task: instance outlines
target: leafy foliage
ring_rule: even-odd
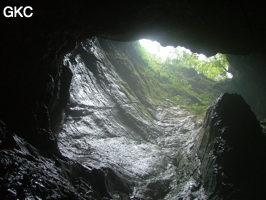
[[[174,59],[170,59],[170,55],[166,60],[163,60],[159,57],[150,53],[137,42],[136,41],[133,45],[136,51],[140,56],[143,61],[143,65],[138,67],[147,82],[148,91],[150,99],[154,103],[167,99],[175,104],[184,106],[191,110],[195,114],[201,116],[204,114],[207,108],[216,97],[220,94],[219,90],[215,88],[216,82],[227,78],[227,72],[226,68],[228,64],[225,56],[220,54],[210,58],[200,59],[200,55],[192,53],[186,50],[176,50]]]
[[[260,121],[260,122],[262,129],[263,133],[266,134],[266,120],[264,117],[264,119]]]

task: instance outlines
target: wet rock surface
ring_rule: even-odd
[[[159,105],[153,105],[143,106],[143,99],[138,97],[138,91],[142,87],[134,85],[134,79],[139,77],[135,75],[127,74],[133,80],[120,84],[126,80],[124,73],[133,70],[127,69],[136,67],[124,53],[117,48],[109,48],[115,43],[102,40],[88,40],[82,44],[82,49],[78,48],[66,57],[65,61],[73,71],[73,78],[70,93],[70,101],[62,131],[59,136],[59,148],[64,155],[86,166],[99,169],[104,168],[110,168],[128,188],[127,194],[132,198],[155,199],[238,199],[245,198],[250,199],[261,196],[260,190],[263,186],[262,177],[266,174],[262,171],[265,162],[264,149],[265,142],[260,129],[259,123],[249,107],[239,95],[223,94],[210,108],[203,127],[200,129],[202,122],[188,112],[185,108],[174,106],[167,100]],[[243,192],[251,180],[257,188],[252,192]],[[82,51],[86,51],[90,56],[89,60],[84,59]],[[111,196],[118,198],[114,191],[109,190]],[[121,42],[115,45],[121,46]]]
[[[112,177],[112,180],[119,184],[119,179],[108,169],[97,169],[87,168],[76,162],[61,156],[59,157],[45,157],[42,153],[27,142],[15,134],[10,133],[6,128],[6,127],[1,121],[0,126],[1,141],[0,160],[0,199],[74,199],[99,199],[110,198],[106,188],[108,184],[106,177]],[[120,189],[123,189],[122,184]]]
[[[218,98],[208,110],[203,127],[201,131],[200,136],[202,139],[199,149],[199,157],[201,161],[202,180],[203,180],[204,187],[210,199],[265,199],[265,193],[261,192],[265,189],[265,181],[266,175],[264,167],[266,163],[265,145],[266,139],[264,135],[262,135],[262,131],[258,121],[248,105],[244,101],[241,96],[234,94],[223,94]]]
[[[73,77],[70,90],[70,100],[62,130],[59,134],[59,147],[62,154],[90,168],[102,169],[107,168],[111,169],[129,189],[127,195],[132,199],[173,199],[178,194],[183,191],[180,198],[185,198],[184,196],[191,192],[191,188],[186,184],[197,185],[196,181],[190,180],[198,164],[197,160],[192,160],[192,154],[191,149],[202,122],[190,114],[186,108],[172,105],[167,101],[160,105],[151,105],[149,110],[142,103],[131,89],[132,85],[128,85],[119,75],[118,70],[137,67],[121,52],[115,48],[103,50],[97,40],[88,40],[66,57],[65,61],[73,72]],[[110,195],[115,199],[120,197],[115,190],[109,189]],[[199,200],[205,196],[203,188],[198,195]],[[104,45],[108,48],[108,42],[101,40]],[[114,183],[118,190],[121,190],[120,186]],[[114,63],[114,55],[117,60]]]
[[[265,172],[265,137],[261,133],[259,123],[249,107],[240,96],[233,94],[224,94],[219,97],[208,110],[204,122],[189,113],[185,107],[175,106],[168,100],[156,104],[152,99],[144,98],[145,91],[139,81],[143,81],[137,70],[137,61],[132,60],[126,52],[127,43],[113,42],[95,38],[91,38],[83,42],[75,49],[64,57],[64,70],[65,78],[60,79],[66,85],[62,91],[58,101],[67,106],[63,106],[53,112],[58,112],[54,129],[60,130],[56,138],[47,141],[42,138],[34,137],[34,146],[18,132],[12,132],[2,121],[0,127],[1,139],[0,148],[1,175],[0,199],[148,199],[170,199],[174,200],[189,199],[263,199]],[[36,131],[42,131],[43,137],[51,135],[51,130],[40,129]],[[67,84],[71,80],[69,92]],[[63,109],[63,115],[59,112]],[[66,101],[68,95],[71,97]]]

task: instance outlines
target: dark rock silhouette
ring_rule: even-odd
[[[201,160],[201,166],[203,182],[208,193],[211,199],[264,199],[266,195],[261,192],[266,184],[264,182],[266,175],[264,168],[266,159],[265,152],[265,136],[262,135],[262,131],[256,118],[250,108],[240,96],[235,94],[224,94],[219,97],[209,109],[207,113],[203,127],[201,131],[202,139],[199,149],[199,156]]]

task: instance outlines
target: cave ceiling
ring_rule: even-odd
[[[94,35],[116,40],[127,41],[143,38],[149,38],[159,41],[163,45],[179,45],[187,47],[196,52],[208,54],[223,53],[243,54],[251,52],[265,52],[266,40],[265,41],[266,25],[266,9],[264,5],[253,1],[244,1],[218,0],[212,1],[178,0],[134,1],[68,1],[62,0],[51,3],[36,1],[24,1],[14,1],[10,2],[9,6],[16,5],[29,5],[33,7],[33,17],[29,18],[6,18],[1,15],[1,39],[6,40],[8,37],[14,41],[4,48],[11,46],[15,43],[23,45],[37,42],[42,45],[46,45],[46,49],[52,48],[61,49],[69,45],[71,49],[77,42]],[[1,1],[1,6],[2,10],[6,6],[7,2]]]

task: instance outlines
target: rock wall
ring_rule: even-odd
[[[193,192],[191,188],[185,188],[188,182],[195,187],[200,187],[191,175],[193,170],[197,169],[198,161],[192,161],[192,153],[189,149],[193,144],[194,138],[197,134],[201,123],[196,117],[191,115],[188,110],[179,106],[173,106],[170,102],[156,105],[145,99],[146,94],[142,82],[144,77],[138,73],[139,64],[133,55],[128,56],[130,43],[125,43],[102,40],[99,43],[96,38],[85,41],[70,54],[66,56],[65,61],[73,72],[73,77],[70,90],[70,101],[65,113],[65,119],[62,130],[59,134],[59,148],[63,155],[76,161],[89,168],[108,169],[119,177],[121,182],[114,181],[111,176],[107,176],[108,181],[113,184],[108,186],[108,193],[115,199],[125,197],[133,199],[173,199],[178,193],[181,199]],[[201,188],[193,194],[202,199],[205,191]]]
[[[141,77],[138,73],[138,62],[134,56],[128,56],[129,47],[127,43],[112,42],[104,40],[99,41],[89,39],[65,58],[73,72],[73,79],[70,92],[70,106],[66,112],[66,120],[60,138],[60,149],[64,155],[81,163],[89,168],[108,168],[120,177],[127,190],[121,190],[120,186],[114,186],[108,190],[113,198],[120,198],[124,195],[132,198],[157,199],[185,199],[189,198],[208,199],[244,199],[263,198],[263,192],[265,173],[263,169],[266,160],[265,153],[265,138],[262,134],[259,123],[249,107],[240,96],[225,94],[218,98],[209,109],[203,127],[199,130],[200,122],[180,107],[173,107],[165,101],[163,106],[153,105],[143,99],[138,93],[145,91],[141,84]]]
[[[137,55],[132,55],[128,43],[99,40],[94,37],[83,42],[64,57],[64,62],[59,69],[61,77],[58,82],[51,85],[60,87],[49,91],[57,91],[47,99],[52,98],[49,109],[44,107],[38,115],[33,115],[34,123],[24,129],[21,134],[17,125],[12,131],[6,126],[5,122],[1,123],[1,186],[0,198],[87,199],[227,199],[260,199],[263,195],[265,173],[263,169],[265,165],[265,138],[261,133],[261,129],[255,116],[240,96],[226,94],[221,96],[209,109],[204,122],[191,115],[186,108],[172,105],[168,100],[155,105],[150,98],[145,98],[145,77],[139,73],[138,68],[141,61]],[[25,130],[32,130],[31,134],[25,135]],[[35,137],[30,137],[33,132],[37,131]],[[56,130],[60,131],[56,135],[51,132]],[[35,129],[28,128],[35,125]]]
[[[255,113],[259,120],[262,120],[266,118],[266,104],[265,106],[266,98],[266,87],[265,89],[266,82],[264,74],[265,74],[265,55],[257,53],[256,54],[252,54],[244,56],[238,55],[227,55],[228,60],[230,64],[232,73],[234,74],[234,79],[227,82],[225,88],[224,86],[226,92],[235,93],[241,94],[243,97],[251,107],[251,108]]]
[[[265,147],[266,137],[262,135],[261,128],[255,116],[252,112],[250,108],[239,95],[233,94],[223,94],[217,99],[209,109],[206,116],[205,121],[200,134],[202,138],[198,151],[201,162],[202,181],[210,199],[264,199],[266,195],[262,192],[265,185],[264,181],[266,176],[264,168],[266,160],[265,151]]]

